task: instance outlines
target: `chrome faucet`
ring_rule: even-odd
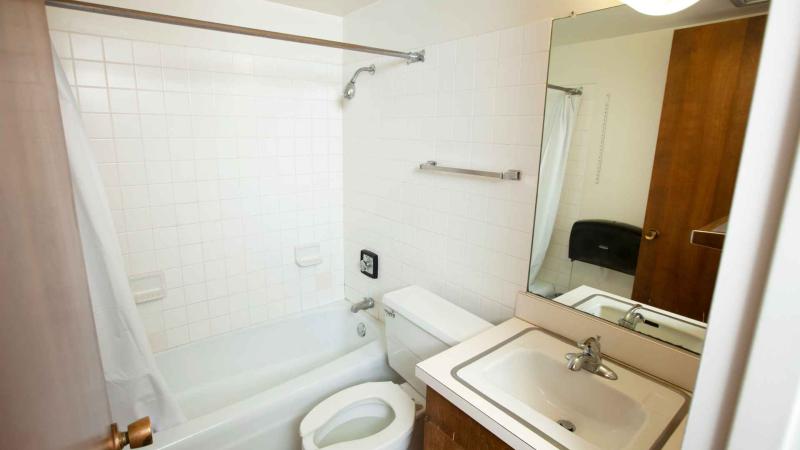
[[[578,347],[583,351],[580,353],[567,353],[565,356],[567,360],[567,366],[569,370],[574,371],[586,370],[610,380],[616,380],[618,377],[614,371],[602,364],[602,356],[600,344],[600,336],[587,338],[582,344],[578,342]]]
[[[644,316],[638,311],[643,308],[641,304],[636,304],[627,311],[623,318],[618,320],[618,324],[628,329],[635,330],[635,328],[639,323],[643,323],[645,320]]]
[[[362,310],[373,308],[375,304],[373,298],[369,297],[364,297],[362,301],[354,304],[350,307],[351,312],[356,313]]]

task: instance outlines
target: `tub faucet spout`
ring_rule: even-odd
[[[373,308],[375,303],[372,297],[364,297],[363,301],[353,304],[350,309],[352,313],[356,313],[362,310]]]

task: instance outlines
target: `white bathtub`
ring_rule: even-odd
[[[175,450],[182,449],[252,449],[287,450],[300,448],[298,426],[304,415],[320,401],[343,388],[368,381],[396,379],[397,375],[388,367],[382,325],[364,312],[354,314],[349,311],[349,303],[342,301],[334,304],[269,323],[206,339],[155,355],[157,362],[189,420],[179,426],[156,433],[154,437],[155,448]],[[357,331],[358,323],[366,324],[366,335],[362,338]]]

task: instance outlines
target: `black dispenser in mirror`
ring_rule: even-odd
[[[635,275],[642,232],[641,228],[628,224],[605,220],[582,220],[574,223],[571,230],[569,242],[569,256],[570,260],[583,262],[625,273],[631,275]]]

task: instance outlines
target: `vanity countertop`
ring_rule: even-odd
[[[518,318],[513,318],[426,360],[419,363],[416,368],[417,377],[502,440],[515,449],[531,449],[542,450],[556,448],[543,438],[499,408],[465,386],[451,375],[453,368],[460,364],[521,332],[535,326]],[[684,419],[662,449],[675,450],[680,449],[686,419]]]

